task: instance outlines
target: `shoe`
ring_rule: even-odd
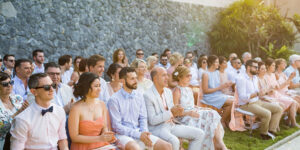
[[[270,136],[262,134],[260,134],[260,135],[263,141],[264,140],[268,140],[272,139]]]
[[[274,136],[278,136],[278,134],[272,131],[267,131],[270,133],[274,135]]]

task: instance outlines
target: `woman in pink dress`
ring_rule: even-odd
[[[287,88],[291,85],[292,79],[296,76],[296,72],[292,73],[288,78],[284,72],[283,74],[283,71],[286,67],[287,65],[285,60],[281,58],[275,60],[276,67],[276,71],[275,73],[277,80],[279,84],[279,92],[283,94],[289,95],[290,96],[300,104],[300,97],[295,90],[289,89]],[[298,107],[298,113],[300,113],[300,107]]]
[[[110,121],[108,113],[106,106],[104,102],[98,99],[100,91],[100,81],[98,76],[92,73],[88,72],[82,74],[78,82],[75,86],[74,93],[75,97],[79,97],[82,98],[73,105],[69,114],[68,124],[70,136],[72,141],[71,146],[71,150],[86,150],[93,149],[105,146],[116,141],[116,139],[113,132],[109,131],[110,127]]]
[[[290,97],[286,95],[281,94],[278,90],[279,86],[274,73],[275,69],[275,63],[272,59],[267,59],[266,64],[268,65],[266,65],[262,62],[259,62],[259,76],[258,74],[259,80],[259,86],[261,91],[268,94],[266,96],[262,97],[263,100],[268,101],[272,103],[278,103],[284,110],[288,112],[288,123],[291,122],[291,126],[294,127],[300,127],[297,123],[296,120],[296,111],[298,108],[298,104]],[[267,67],[268,72],[267,70],[266,72],[266,66]]]

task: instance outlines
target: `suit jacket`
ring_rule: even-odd
[[[159,130],[167,124],[166,121],[170,120],[173,115],[172,114],[171,109],[174,105],[173,102],[173,98],[171,90],[167,88],[164,88],[164,90],[163,95],[164,95],[166,99],[166,103],[168,107],[168,110],[165,109],[163,104],[162,99],[157,90],[155,86],[153,84],[153,86],[146,91],[145,90],[144,97],[144,98],[146,106],[147,109],[149,130],[154,132],[155,131]]]

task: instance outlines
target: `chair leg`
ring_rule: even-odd
[[[253,116],[250,116],[250,136],[252,136],[253,130]]]

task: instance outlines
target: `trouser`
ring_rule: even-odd
[[[240,106],[240,108],[246,111],[252,112],[254,114],[258,117],[259,117],[261,121],[260,130],[261,134],[267,134],[269,130],[273,132],[276,132],[276,130],[279,124],[281,116],[282,116],[283,110],[278,104],[274,104],[258,100],[258,101]]]
[[[196,150],[200,148],[198,147],[201,147],[204,137],[204,133],[201,129],[189,126],[181,125],[177,125],[169,123],[165,126],[158,130],[153,132],[153,134],[168,142],[172,144],[172,146],[173,150],[179,150],[180,148],[180,142],[178,138],[182,138],[187,139],[190,141],[189,146],[189,150]]]

